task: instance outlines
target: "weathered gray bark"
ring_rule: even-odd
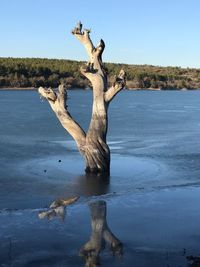
[[[90,204],[91,219],[92,233],[89,241],[80,249],[80,253],[79,254],[85,258],[86,262],[86,267],[95,267],[100,266],[100,252],[105,248],[105,244],[107,243],[114,254],[120,256],[123,254],[123,246],[119,239],[112,233],[107,224],[106,217],[106,202],[104,201],[97,201]]]
[[[102,56],[105,46],[104,41],[100,39],[100,43],[95,48],[90,38],[90,30],[86,29],[82,32],[82,25],[80,21],[71,33],[82,43],[86,50],[89,57],[88,63],[81,67],[81,73],[90,80],[93,90],[93,104],[91,122],[87,133],[85,133],[81,127],[74,120],[67,109],[66,102],[66,92],[63,84],[59,88],[59,93],[56,94],[52,89],[45,89],[41,87],[39,89],[39,93],[48,100],[51,107],[55,113],[62,125],[69,133],[73,137],[76,142],[80,152],[83,154],[86,162],[86,172],[97,173],[101,173],[105,172],[109,173],[110,169],[110,151],[106,141],[108,119],[107,116],[107,112],[109,104],[116,94],[124,88],[125,84],[125,73],[122,69],[116,78],[111,88],[107,89],[107,75],[102,62]]]

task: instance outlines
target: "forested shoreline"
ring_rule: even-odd
[[[90,88],[91,86],[88,80],[83,77],[80,72],[80,66],[85,63],[72,60],[49,59],[41,58],[0,58],[0,88],[19,88],[23,89],[36,88],[40,86],[57,88],[60,83],[66,84],[70,87],[75,88]],[[111,85],[115,75],[123,68],[127,74],[127,83],[126,87],[129,89],[159,89],[163,90],[184,89],[200,89],[200,69],[175,67],[164,67],[148,65],[134,65],[110,63],[104,63],[109,76],[109,81]]]

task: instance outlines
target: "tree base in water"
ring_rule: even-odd
[[[89,173],[94,174],[105,174],[109,175],[110,174],[110,170],[101,169],[97,168],[93,168],[87,167],[86,168],[85,170],[86,174],[91,174]]]

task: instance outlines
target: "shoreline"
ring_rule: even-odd
[[[200,90],[200,89],[194,88],[180,88],[182,89],[176,88],[171,89],[153,88],[125,88],[125,90],[134,91],[189,91]],[[34,91],[38,90],[38,88],[32,87],[0,87],[0,91],[4,91],[21,90],[30,90]],[[90,88],[70,88],[67,90],[84,90],[88,91],[89,90],[93,90]]]
[[[3,90],[37,90],[37,88],[33,87],[3,87],[1,88],[0,86],[0,91]]]

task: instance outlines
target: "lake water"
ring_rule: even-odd
[[[79,255],[80,248],[91,238],[91,203],[105,203],[107,210],[107,223],[111,232],[120,240],[123,247],[123,256],[115,255],[111,252],[108,243],[100,253],[98,260],[103,267],[114,266],[158,267],[162,266],[179,267],[190,266],[187,257],[191,255],[197,257],[200,253],[200,210],[199,206],[200,198],[200,91],[123,91],[114,99],[109,108],[109,118],[108,141],[111,151],[111,177],[101,177],[85,176],[84,171],[84,162],[78,152],[74,142],[61,126],[47,103],[41,101],[36,91],[0,91],[0,232],[0,267],[14,266],[15,267],[84,266],[88,258]],[[75,90],[69,92],[68,106],[71,113],[85,130],[88,126],[91,112],[92,92],[88,91]],[[64,221],[57,217],[51,220],[38,218],[38,213],[47,209],[55,199],[72,197],[70,196],[80,196],[79,200],[67,208]]]

